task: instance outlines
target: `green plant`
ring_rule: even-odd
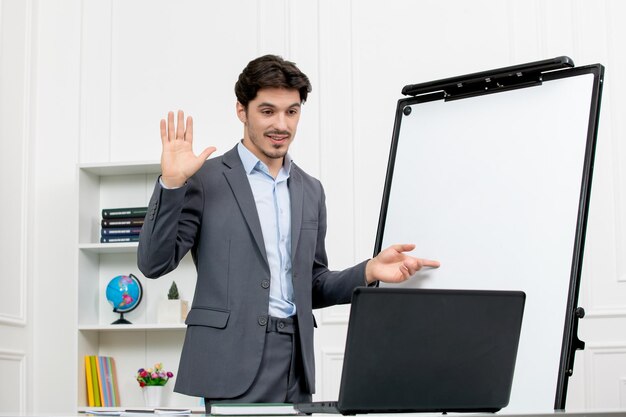
[[[168,299],[171,300],[177,300],[180,298],[177,286],[174,280],[168,292]]]

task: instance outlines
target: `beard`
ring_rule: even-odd
[[[250,142],[266,157],[272,159],[281,159],[287,154],[292,136],[291,132],[285,131],[272,130],[264,132],[260,141],[258,136],[251,131],[249,133]],[[273,143],[269,137],[274,135],[285,136],[285,137],[280,143]]]

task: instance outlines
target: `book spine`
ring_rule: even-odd
[[[100,396],[100,401],[102,406],[108,406],[106,400],[106,396],[104,388],[104,380],[100,362],[100,357],[96,355],[95,360],[96,367],[97,373],[97,380]]]
[[[106,357],[100,357],[102,367],[104,371],[104,383],[107,402],[107,406],[113,406],[113,396],[111,388],[111,377],[107,359]]]
[[[108,357],[104,357],[106,371],[107,377],[108,390],[110,395],[110,403],[112,407],[118,407],[119,403],[117,399],[115,386],[116,382],[114,379],[114,376],[112,366],[112,358],[107,356]]]
[[[101,237],[100,242],[103,243],[111,243],[132,242],[138,242],[139,240],[139,235],[131,235],[127,236],[115,236]]]
[[[101,236],[116,236],[135,235],[139,235],[141,231],[141,228],[102,228],[101,231]]]
[[[115,401],[114,406],[118,407],[121,406],[121,401],[119,391],[115,361],[113,357],[110,357],[109,359],[111,367],[112,378],[113,388],[113,392],[115,399]]]
[[[89,407],[95,406],[94,400],[93,385],[91,370],[90,360],[90,356],[84,356],[84,362],[86,379],[87,397],[87,403]]]
[[[122,227],[126,228],[131,227],[141,227],[144,223],[144,217],[140,218],[127,218],[105,219],[101,219],[101,225],[104,229],[104,227],[111,228]]]
[[[140,217],[144,217],[147,213],[148,207],[134,207],[132,208],[116,208],[102,209],[102,218],[105,219],[117,218]]]
[[[98,374],[96,366],[96,360],[95,356],[90,356],[90,365],[92,376],[92,382],[94,394],[94,407],[101,407],[102,405],[100,395],[98,380]]]
[[[111,407],[113,402],[112,400],[112,396],[110,382],[110,374],[108,366],[107,358],[105,356],[100,357],[101,367],[103,369],[103,373],[105,390],[106,395],[105,395],[107,406]]]

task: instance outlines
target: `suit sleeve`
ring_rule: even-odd
[[[187,252],[195,246],[197,234],[200,226],[203,203],[202,189],[197,178],[191,177],[183,187],[176,189],[164,189],[157,180],[149,205],[147,214],[140,235],[137,256],[139,270],[148,278],[157,278],[175,269]]]
[[[313,308],[321,308],[339,304],[346,304],[351,302],[352,294],[355,288],[366,285],[365,276],[365,267],[368,260],[362,262],[354,266],[341,271],[330,271],[328,268],[328,259],[325,247],[325,239],[327,227],[327,218],[324,192],[322,187],[319,203],[318,233],[317,237],[316,250],[313,267],[312,304]]]

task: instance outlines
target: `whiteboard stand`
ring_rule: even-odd
[[[415,256],[442,261],[442,268],[420,271],[402,286],[418,288],[453,288],[519,290],[526,292],[527,298],[511,398],[507,411],[522,412],[552,407],[557,410],[565,409],[568,378],[572,375],[575,351],[585,346],[577,337],[578,320],[585,315],[578,303],[578,298],[598,126],[604,68],[601,64],[578,67],[567,56],[542,61],[407,86],[401,91],[406,97],[398,102],[374,253],[394,243],[416,243]]]

